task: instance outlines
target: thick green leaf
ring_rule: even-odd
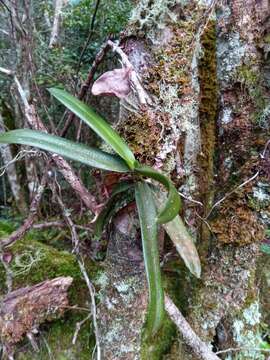
[[[57,99],[82,120],[89,126],[106,142],[112,147],[117,154],[125,160],[128,165],[130,169],[134,169],[135,160],[134,156],[132,152],[127,145],[122,139],[102,117],[94,112],[90,107],[65,91],[57,88],[52,88],[48,91]]]
[[[172,220],[179,213],[181,205],[181,201],[178,193],[173,184],[168,177],[150,167],[146,166],[136,163],[135,167],[135,171],[140,174],[154,179],[164,185],[168,192],[168,197],[163,208],[160,211],[157,218],[157,222],[163,224],[161,223],[166,223]]]
[[[144,182],[138,182],[135,186],[135,195],[139,216],[143,248],[144,260],[149,290],[149,301],[146,326],[147,331],[149,331],[150,335],[154,335],[159,329],[161,327],[164,315],[164,294],[162,286],[158,247],[158,239],[157,234],[158,232],[156,220],[156,209],[154,199],[150,187]]]
[[[101,237],[103,230],[105,226],[109,221],[115,212],[115,209],[119,206],[118,201],[119,194],[121,194],[128,191],[130,188],[134,187],[134,184],[130,182],[123,182],[116,185],[113,190],[109,200],[108,200],[103,209],[98,216],[95,222],[94,234],[98,239]],[[122,196],[120,200],[121,202],[122,200]],[[134,200],[134,196],[133,199],[131,200]]]
[[[28,129],[20,129],[18,130],[13,130],[0,135],[0,143],[14,143],[32,146],[55,153],[70,159],[89,165],[89,166],[116,172],[127,172],[130,170],[125,163],[120,157],[112,155],[97,149],[94,149],[82,144],[78,144],[60,137],[41,132]]]

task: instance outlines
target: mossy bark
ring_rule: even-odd
[[[260,306],[259,289],[257,285],[257,264],[261,255],[259,246],[264,237],[264,231],[269,222],[269,208],[261,209],[261,201],[256,194],[266,189],[267,171],[263,168],[259,155],[263,150],[269,136],[269,126],[265,120],[268,109],[269,83],[268,78],[269,56],[262,53],[262,42],[269,30],[269,26],[265,11],[269,6],[263,1],[258,5],[256,1],[233,1],[228,5],[218,4],[212,14],[206,2],[188,1],[139,1],[132,15],[130,25],[123,41],[123,47],[143,79],[143,84],[153,98],[153,107],[141,117],[126,110],[117,127],[139,158],[168,172],[183,194],[201,202],[203,206],[185,200],[183,213],[197,242],[203,265],[203,275],[200,282],[181,279],[181,288],[192,294],[189,306],[185,313],[198,335],[208,342],[212,342],[218,351],[233,346],[248,346],[240,339],[251,333],[265,332],[256,321],[252,323],[247,316],[259,316]],[[179,336],[178,343],[171,341],[171,349],[152,357],[176,359],[181,352],[181,359],[196,359],[182,344]],[[248,358],[255,355],[240,352],[229,354],[234,359]],[[259,169],[259,174],[245,185],[233,191],[236,187],[255,175]],[[240,334],[236,326],[242,318],[243,330]],[[225,195],[224,201],[213,209],[213,205]],[[158,342],[154,338],[150,348],[158,348]],[[256,346],[260,347],[260,336],[254,336],[257,340]],[[265,354],[259,352],[256,356],[263,359]],[[128,308],[123,315],[128,316]]]

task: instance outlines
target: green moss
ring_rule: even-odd
[[[214,193],[214,163],[216,147],[216,126],[217,112],[218,96],[217,73],[216,44],[216,36],[215,21],[210,20],[201,38],[201,44],[203,51],[203,55],[198,64],[200,89],[200,97],[199,112],[201,132],[201,154],[199,159],[200,167],[200,180],[199,185],[200,189],[201,199],[205,206],[205,213],[208,213],[212,205]],[[200,252],[201,254],[208,251],[210,233],[208,228],[203,222],[201,230],[201,247]]]
[[[21,360],[49,360],[52,358],[56,360],[87,360],[91,357],[94,347],[94,338],[90,323],[88,320],[82,325],[75,345],[72,345],[72,341],[76,327],[76,323],[82,321],[87,315],[87,313],[76,314],[72,309],[64,318],[41,327],[40,331],[41,335],[38,339],[39,353],[34,353],[28,343],[22,344],[22,351],[19,347],[16,359]]]
[[[162,132],[163,130],[161,124],[158,123],[154,114],[148,111],[144,111],[142,110],[140,114],[132,114],[125,119],[125,123],[117,129],[126,140],[139,161],[152,165],[156,155],[160,149],[158,145],[162,138]],[[166,121],[164,118],[164,125]]]
[[[157,333],[155,337],[149,338],[143,334],[143,342],[141,346],[141,359],[144,360],[148,359],[149,360],[158,360],[162,358],[162,355],[166,354],[170,349],[172,345],[173,341],[176,336],[176,330],[175,326],[169,318],[167,314],[166,314],[163,325],[159,332]]]
[[[244,64],[240,66],[237,70],[235,77],[236,77],[236,81],[240,82],[242,88],[250,98],[253,104],[254,108],[254,112],[252,115],[252,119],[256,124],[260,119],[268,103],[267,97],[264,93],[263,82],[261,71],[259,69],[259,64],[255,64],[251,63],[249,64]]]

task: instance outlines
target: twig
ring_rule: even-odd
[[[76,329],[74,333],[72,341],[72,345],[75,345],[77,340],[78,335],[82,325],[91,317],[91,316],[90,312],[87,317],[81,321],[76,323]],[[87,311],[89,311],[88,308]]]
[[[90,41],[93,34],[94,26],[98,9],[100,4],[100,0],[97,0],[95,6],[94,12],[92,18],[89,30],[89,33],[86,41],[81,53],[78,61],[76,73],[78,74],[80,69],[80,64],[81,66],[82,59],[86,50],[88,46]]]
[[[33,224],[32,228],[35,229],[44,229],[52,227],[59,227],[61,228],[66,227],[66,224],[62,222],[58,221],[49,221],[51,222],[47,222],[41,223]]]
[[[103,60],[106,54],[110,47],[107,40],[101,47],[97,54],[96,55],[95,59],[90,69],[86,80],[82,85],[79,93],[77,97],[79,100],[83,100],[93,80],[94,76],[95,73],[99,65]],[[59,136],[65,136],[67,132],[75,117],[74,113],[70,112],[67,120],[64,127],[61,132]]]
[[[72,241],[73,245],[73,252],[75,252],[80,269],[85,281],[88,288],[91,300],[91,312],[93,320],[93,324],[94,328],[96,344],[97,360],[101,360],[101,353],[100,340],[99,331],[97,323],[97,315],[95,299],[95,289],[90,280],[84,265],[82,257],[79,255],[79,251],[78,244],[79,246],[79,241],[75,227],[70,215],[60,197],[56,195],[57,200],[61,208],[64,217],[71,230]]]
[[[261,352],[270,353],[270,349],[255,348],[249,347],[237,347],[235,348],[230,348],[223,350],[218,351],[214,354],[221,354],[231,352],[235,352],[244,350],[248,351]]]
[[[9,246],[19,239],[21,239],[32,226],[35,220],[37,214],[37,210],[39,205],[46,185],[47,179],[47,170],[45,170],[44,174],[42,177],[40,184],[32,201],[30,207],[28,216],[20,228],[14,231],[11,235],[6,238],[2,240],[0,244],[2,248],[5,247]]]
[[[5,73],[3,74],[9,75],[9,76],[14,74],[13,71],[2,67],[0,67],[0,72]]]
[[[56,194],[56,198],[59,205],[62,211],[64,217],[67,224],[70,228],[72,238],[73,250],[74,253],[77,254],[79,249],[79,241],[76,230],[75,226],[72,220],[68,210],[66,208],[60,196]]]
[[[8,262],[6,262],[3,256],[4,255],[2,245],[1,248],[0,254],[1,260],[1,262],[5,270],[6,279],[6,283],[7,293],[8,294],[12,291],[13,283],[13,274],[10,268],[10,266]]]
[[[253,176],[245,181],[228,193],[221,199],[213,205],[205,219],[207,219],[210,215],[215,207],[217,207],[222,202],[226,199],[236,191],[244,186],[255,179],[259,174],[261,172],[257,171]],[[262,154],[260,154],[261,158],[264,159],[268,147],[270,143],[270,138],[266,143]]]
[[[36,341],[32,333],[31,332],[31,331],[26,334],[28,335],[26,335],[32,347],[35,352],[39,352],[39,350],[40,350]]]
[[[97,357],[96,358],[97,360],[101,360],[101,350],[100,341],[99,330],[97,322],[97,313],[95,299],[95,289],[90,280],[86,271],[84,264],[82,260],[78,259],[78,263],[81,271],[83,275],[88,288],[91,299],[91,309],[93,321],[94,331],[95,332],[96,348]]]
[[[121,58],[122,63],[126,68],[130,69],[130,81],[137,93],[139,101],[141,105],[150,105],[152,104],[152,100],[142,86],[140,80],[139,76],[135,70],[133,66],[129,60],[128,57],[119,46],[110,40],[109,39],[108,43],[112,48],[112,50],[116,52]]]
[[[250,182],[254,180],[259,175],[259,171],[257,171],[253,176],[242,183],[235,188],[214,204],[205,218],[205,219],[209,219],[208,218],[214,209],[215,208],[219,205],[226,199],[239,189],[243,187],[249,183]]]
[[[3,166],[0,167],[0,172],[1,170],[0,177],[4,175],[7,170],[8,167],[18,161],[22,159],[30,154],[35,155],[39,153],[40,153],[40,151],[32,150],[24,150],[26,149],[19,151],[14,158],[13,158]]]
[[[165,294],[165,308],[169,315],[171,319],[175,324],[180,332],[183,338],[187,345],[191,347],[195,354],[200,358],[204,360],[221,360],[215,353],[211,351],[210,347],[199,338],[195,333],[189,324],[185,319],[179,310],[175,305],[171,299]]]
[[[266,152],[268,147],[270,143],[270,139],[266,142],[263,153],[262,152],[261,156],[264,160]]]
[[[80,307],[76,305],[72,305],[74,306],[62,306],[62,307],[67,309],[70,310],[76,310],[80,311],[89,312],[89,308]]]
[[[189,201],[197,204],[203,207],[204,206],[202,202],[192,199],[194,198],[188,197],[182,193],[178,191],[178,194],[185,199]]]

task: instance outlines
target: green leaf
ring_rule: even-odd
[[[21,129],[17,130],[13,130],[0,135],[0,143],[6,143],[10,144],[14,143],[32,146],[55,153],[72,160],[80,162],[93,167],[116,172],[128,172],[129,169],[125,163],[120,157],[113,155],[107,153],[97,149],[94,149],[82,144],[78,144],[60,137],[41,132],[28,129]]]
[[[150,335],[154,335],[158,331],[162,324],[164,316],[164,294],[162,286],[158,247],[158,238],[157,236],[158,232],[156,220],[156,209],[151,189],[145,182],[138,182],[135,186],[135,195],[139,216],[143,249],[144,260],[149,290],[149,300],[147,316],[146,328]]]
[[[122,139],[102,117],[94,112],[90,107],[65,91],[57,88],[48,89],[51,94],[63,104],[71,111],[88,125],[95,132],[106,142],[110,145],[117,154],[125,160],[128,165],[130,169],[134,170],[134,165],[136,160],[132,152],[127,145]]]
[[[168,177],[150,167],[146,166],[136,163],[135,166],[135,171],[141,175],[149,177],[159,182],[164,185],[168,192],[168,197],[163,208],[160,211],[157,218],[157,222],[162,224],[170,221],[180,212],[181,202],[180,197],[176,189],[173,184]]]
[[[97,238],[98,239],[101,237],[103,230],[105,226],[113,215],[115,211],[119,204],[118,203],[119,198],[118,200],[119,195],[127,191],[131,188],[134,187],[134,184],[130,182],[124,182],[117,184],[114,188],[110,197],[110,198],[104,206],[104,207],[98,216],[95,222],[94,234]],[[121,196],[120,201],[123,200]]]

